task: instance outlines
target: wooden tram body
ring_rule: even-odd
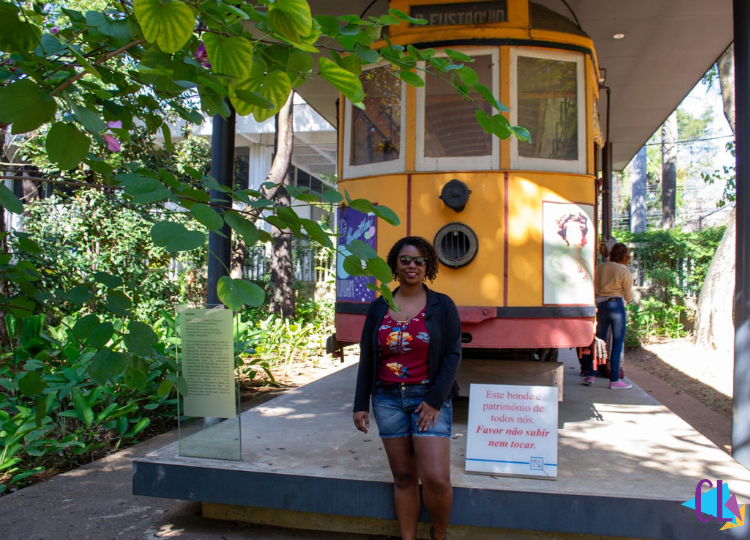
[[[372,245],[383,258],[396,240],[411,234],[432,240],[441,255],[440,271],[432,287],[451,296],[460,311],[465,349],[522,349],[535,359],[552,359],[557,348],[589,345],[593,341],[595,305],[593,277],[597,243],[596,219],[598,154],[602,140],[596,107],[599,96],[599,74],[593,42],[571,20],[527,0],[460,2],[453,0],[393,0],[389,6],[428,20],[427,26],[402,25],[391,29],[390,41],[395,44],[435,49],[439,56],[447,48],[472,56],[479,79],[511,110],[505,113],[512,123],[530,129],[532,143],[487,136],[475,120],[475,109],[447,86],[428,77],[423,88],[408,86],[383,66],[362,73],[366,110],[362,112],[343,99],[339,108],[339,188],[353,198],[365,198],[396,210],[402,223],[393,227],[346,207],[338,212],[339,231],[345,241],[359,239]],[[348,275],[341,264],[337,265],[336,340],[342,344],[358,342],[369,302],[375,297],[360,279]]]

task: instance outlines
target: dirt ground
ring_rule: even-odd
[[[704,405],[728,418],[731,418],[732,408],[733,374],[734,361],[732,351],[725,352],[708,350],[695,346],[689,338],[657,341],[625,352],[626,374],[628,363],[636,366],[658,377],[671,385],[678,391],[693,397]]]

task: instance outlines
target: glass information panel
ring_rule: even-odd
[[[181,304],[176,307],[176,327],[178,362],[180,367],[179,434],[179,452],[181,456],[231,460],[241,460],[241,432],[239,412],[239,388],[235,374],[234,313],[222,305],[212,306],[200,306]]]

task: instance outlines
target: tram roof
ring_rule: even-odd
[[[566,0],[577,17],[583,30],[594,42],[600,69],[606,70],[605,85],[612,90],[610,138],[613,144],[613,168],[621,171],[679,104],[733,40],[732,0]],[[336,123],[336,91],[321,80],[305,83],[299,90],[304,99],[332,124]],[[339,15],[363,12],[373,0],[308,0],[314,13]],[[571,13],[562,0],[536,0],[541,4],[571,19]],[[387,12],[389,0],[377,0],[366,14],[375,16]],[[602,98],[599,105],[602,124],[606,130],[606,98]],[[623,39],[613,39],[615,34],[625,34]]]

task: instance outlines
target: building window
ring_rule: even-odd
[[[585,132],[581,129],[585,124],[585,96],[582,82],[583,76],[582,54],[555,52],[536,52],[515,50],[512,56],[515,84],[514,88],[512,122],[528,129],[531,135],[531,142],[521,142],[514,138],[512,143],[515,149],[514,154],[517,158],[514,168],[527,168],[537,170],[558,170],[562,172],[585,172]]]
[[[363,176],[372,174],[397,172],[403,169],[402,133],[405,131],[404,126],[405,119],[402,105],[405,88],[400,79],[390,66],[380,66],[362,72],[360,77],[366,97],[363,101],[364,110],[353,106],[346,100],[345,149],[344,163],[346,177]]]
[[[436,77],[427,77],[423,88],[417,89],[417,129],[416,166],[417,170],[441,170],[445,169],[486,170],[499,168],[499,145],[494,137],[484,131],[476,119],[476,106],[474,102],[464,99],[450,84]],[[498,49],[464,50],[476,60],[466,65],[476,72],[480,82],[498,96]],[[473,89],[470,94],[489,117],[497,112]]]
[[[248,189],[249,185],[249,177],[250,173],[249,160],[249,147],[235,147],[234,154],[233,181],[235,191]]]

